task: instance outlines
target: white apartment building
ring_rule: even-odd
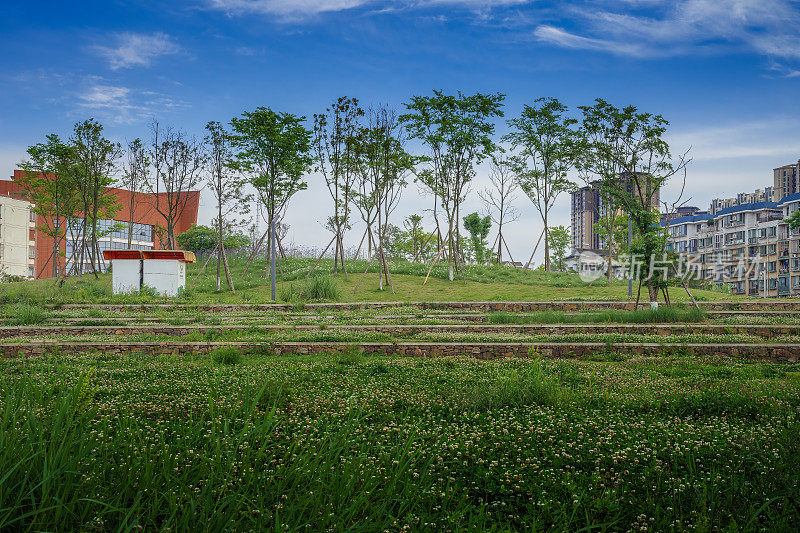
[[[719,285],[728,285],[732,293],[756,296],[786,296],[800,294],[800,230],[790,230],[783,220],[800,207],[800,192],[786,197],[779,202],[760,202],[743,204],[722,209],[717,213],[680,217],[670,221],[668,248],[684,256],[686,261],[694,266],[695,273]]]
[[[31,211],[32,204],[26,201],[5,196],[0,196],[0,274],[28,277],[35,277],[36,242],[36,215]]]

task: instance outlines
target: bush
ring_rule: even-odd
[[[49,312],[38,306],[18,304],[10,307],[7,311],[6,314],[8,322],[14,325],[31,325],[40,324],[46,321],[49,317]]]
[[[211,353],[213,361],[218,364],[233,365],[240,363],[242,358],[241,353],[236,347],[223,347],[214,350]]]
[[[314,276],[306,280],[299,284],[290,283],[281,287],[278,296],[281,301],[291,304],[296,308],[303,308],[305,301],[338,301],[342,295],[338,285],[334,279],[326,275],[322,276]]]

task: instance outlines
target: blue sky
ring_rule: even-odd
[[[434,89],[506,93],[506,118],[516,115],[524,104],[540,96],[556,96],[572,107],[590,103],[597,97],[664,115],[671,123],[669,137],[675,152],[692,147],[686,192],[703,208],[713,198],[770,185],[773,167],[800,159],[800,6],[797,0],[567,0],[559,2],[514,0],[198,0],[190,2],[108,1],[96,2],[4,2],[0,8],[0,175],[6,177],[24,156],[25,147],[52,131],[68,135],[73,122],[94,116],[106,125],[108,135],[120,141],[147,134],[148,122],[154,117],[200,135],[207,120],[224,121],[259,104],[311,117],[340,95],[357,96],[365,105],[383,103],[399,107],[413,94],[426,94]],[[312,175],[287,219],[294,242],[322,247],[328,240],[322,226],[331,204],[320,177]],[[523,216],[509,227],[509,241],[516,256],[526,255],[541,226],[530,202],[520,195],[516,203]],[[404,215],[427,208],[430,202],[412,184],[398,210],[396,224]],[[483,209],[476,192],[488,184],[482,168],[465,209]],[[568,200],[565,195],[554,212],[556,224],[569,224]],[[201,223],[211,218],[203,208]],[[357,227],[351,240],[361,237]]]

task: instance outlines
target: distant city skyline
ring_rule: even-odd
[[[773,169],[800,160],[800,8],[794,0],[565,1],[481,0],[370,1],[366,0],[197,0],[189,2],[84,2],[80,4],[7,2],[0,6],[0,95],[0,177],[7,179],[25,156],[25,148],[52,132],[67,136],[74,122],[94,116],[105,125],[108,136],[120,141],[148,135],[148,123],[153,117],[201,136],[206,121],[228,122],[232,117],[261,105],[310,117],[341,95],[358,97],[365,106],[387,103],[400,109],[411,96],[437,90],[506,93],[505,119],[517,116],[523,105],[540,96],[555,96],[573,109],[601,97],[618,106],[636,105],[643,111],[662,114],[670,123],[668,138],[675,154],[691,148],[685,197],[704,210],[713,198],[723,198],[773,185]],[[330,238],[322,226],[332,206],[320,176],[309,175],[309,189],[298,194],[288,216],[290,241],[323,248]],[[526,260],[542,225],[531,203],[521,196],[515,202],[523,217],[503,229],[516,260]],[[410,185],[393,221],[429,208],[432,201]],[[461,213],[484,210],[476,192],[489,184],[482,167]],[[570,226],[570,199],[567,193],[559,199],[552,216],[554,225]],[[210,222],[211,196],[202,194],[200,223]],[[661,195],[666,200],[677,195],[676,180]],[[356,242],[361,233],[357,225],[349,239]],[[506,131],[505,121],[498,122],[498,136]]]

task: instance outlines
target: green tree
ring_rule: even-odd
[[[674,158],[664,137],[669,123],[663,116],[639,111],[636,107],[630,106],[620,109],[598,98],[592,107],[580,107],[583,112],[580,166],[597,176],[601,192],[614,203],[608,209],[621,210],[629,216],[637,236],[630,248],[630,253],[641,262],[641,271],[645,277],[640,277],[640,287],[643,282],[647,288],[651,307],[657,307],[659,289],[667,299],[668,269],[661,268],[667,240],[667,235],[661,225],[658,207],[659,192],[672,176],[684,172],[689,161],[686,153]]]
[[[511,143],[514,154],[510,158],[510,164],[516,175],[520,187],[532,201],[542,220],[544,227],[544,266],[546,271],[550,271],[550,236],[548,215],[558,196],[573,189],[574,185],[566,176],[574,162],[577,136],[574,127],[577,121],[567,115],[567,107],[557,99],[544,97],[534,100],[533,105],[525,105],[520,117],[507,121],[512,130],[503,138]]]
[[[466,196],[467,187],[475,174],[475,165],[499,149],[492,139],[495,129],[492,119],[503,116],[502,108],[505,95],[500,93],[465,95],[459,92],[455,95],[447,95],[435,89],[432,96],[414,96],[406,106],[408,112],[400,117],[411,137],[419,140],[426,146],[428,154],[422,161],[427,163],[427,167],[417,173],[417,178],[434,196],[434,216],[440,251],[443,245],[436,206],[440,204],[445,214],[448,228],[446,238],[451,282],[458,267],[461,250],[461,241],[458,221],[460,217],[460,206]]]
[[[217,229],[202,225],[193,224],[187,231],[176,235],[176,242],[182,249],[189,250],[200,256],[211,252],[216,249],[219,237],[219,233]],[[250,238],[246,235],[236,232],[226,232],[224,239],[225,248],[232,249],[242,248],[250,244]]]
[[[555,271],[566,271],[565,259],[569,248],[571,244],[571,239],[569,229],[564,226],[557,226],[550,229],[550,233],[549,237],[552,245],[552,253],[553,257],[552,266]]]
[[[202,142],[194,136],[171,126],[162,127],[156,120],[151,123],[151,144],[149,157],[153,170],[152,181],[148,180],[145,184],[148,191],[154,194],[153,208],[164,218],[167,244],[170,248],[176,248],[175,229],[177,221],[181,218],[190,198],[188,193],[201,187],[206,164],[206,160]]]
[[[350,226],[349,216],[355,181],[357,175],[354,160],[354,145],[352,141],[359,128],[359,119],[365,114],[356,98],[340,97],[322,113],[314,115],[313,147],[318,171],[322,173],[334,204],[334,214],[329,220],[336,244],[334,254],[334,273],[338,272],[339,260],[347,277],[344,250],[344,233]]]
[[[385,106],[367,111],[366,123],[351,140],[354,167],[359,177],[361,191],[356,195],[366,205],[373,202],[376,213],[374,218],[377,223],[377,246],[379,265],[378,288],[382,291],[384,280],[391,285],[389,269],[384,256],[385,239],[390,217],[398,204],[407,181],[407,175],[414,169],[415,159],[404,150],[405,139],[403,131],[394,111]],[[371,238],[371,229],[368,222],[367,235]]]
[[[67,221],[74,219],[79,209],[78,198],[75,194],[76,184],[75,154],[72,146],[65,143],[55,134],[48,134],[44,142],[30,146],[27,150],[28,158],[20,164],[24,173],[14,179],[21,187],[26,197],[33,205],[32,210],[44,220],[44,225],[38,225],[36,229],[52,239],[52,251],[50,257],[44,264],[42,271],[51,262],[53,278],[61,275],[60,266],[60,247],[65,238]]]
[[[237,226],[237,221],[228,220],[234,214],[247,214],[249,210],[251,195],[245,193],[244,188],[245,183],[240,174],[231,168],[233,155],[230,136],[219,122],[212,121],[206,124],[207,135],[204,140],[206,146],[208,167],[207,183],[215,198],[217,205],[217,216],[214,222],[218,233],[216,243],[222,242],[223,246],[217,247],[216,290],[221,291],[221,267],[224,267],[227,282],[231,291],[235,292],[234,285],[230,272],[226,254],[227,240],[224,235],[225,228],[229,226]]]
[[[403,221],[403,226],[405,227],[411,247],[410,253],[415,260],[419,255],[424,243],[423,239],[425,235],[424,229],[422,225],[422,216],[415,214],[407,216]]]
[[[259,107],[251,112],[245,112],[239,117],[231,120],[232,134],[229,138],[236,149],[231,165],[245,174],[256,191],[258,201],[265,209],[269,228],[268,248],[270,257],[271,296],[275,301],[276,227],[278,219],[285,211],[291,198],[298,192],[308,187],[303,177],[311,168],[311,133],[303,124],[305,117],[277,112],[265,107]]]
[[[479,264],[483,264],[486,260],[486,250],[487,246],[486,239],[491,226],[491,216],[486,216],[481,218],[476,211],[464,217],[463,221],[465,229],[470,233],[470,242],[474,261]]]
[[[122,182],[122,186],[130,192],[128,206],[128,241],[127,245],[130,250],[132,245],[133,235],[133,225],[134,217],[137,201],[137,195],[147,181],[148,175],[149,159],[147,151],[141,139],[136,138],[127,143],[127,160],[123,171]]]
[[[117,198],[109,189],[114,183],[113,173],[116,167],[116,162],[121,153],[121,146],[103,137],[103,126],[92,118],[76,124],[70,141],[74,155],[76,175],[75,185],[77,194],[81,201],[83,217],[80,234],[80,259],[76,264],[78,271],[82,276],[85,255],[87,251],[93,273],[97,278],[97,271],[101,261],[99,250],[98,239],[104,235],[98,228],[100,218],[111,219],[120,208]]]

